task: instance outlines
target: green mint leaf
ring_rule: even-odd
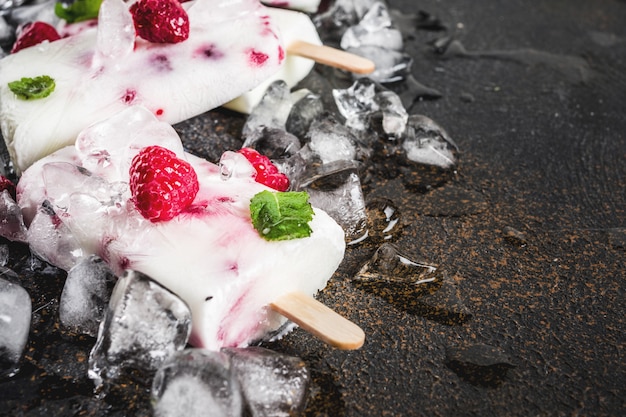
[[[97,18],[99,10],[102,0],[76,0],[70,4],[59,2],[55,3],[55,14],[59,17],[66,20],[69,23],[74,23],[96,18]]]
[[[36,77],[32,78],[24,77],[19,80],[8,83],[8,88],[20,98],[26,100],[31,100],[44,98],[50,95],[55,90],[55,80],[46,75]]]
[[[308,237],[312,231],[309,224],[313,217],[313,210],[308,200],[309,196],[306,192],[271,192],[266,190],[257,194],[251,199],[250,208],[252,221],[253,225],[260,235],[267,240],[272,241],[285,240]]]

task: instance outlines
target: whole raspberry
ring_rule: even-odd
[[[130,11],[133,17],[135,29],[138,36],[150,42],[157,43],[176,43],[181,42],[187,39],[189,35],[189,19],[187,13],[178,0],[139,0],[130,7]]]
[[[255,181],[265,185],[278,191],[286,191],[289,187],[290,184],[287,176],[279,171],[277,167],[271,162],[269,158],[255,150],[250,148],[241,148],[238,152],[245,156],[248,161],[252,164],[256,171]]]
[[[28,23],[22,27],[17,36],[17,38],[11,50],[11,53],[15,53],[25,48],[36,45],[47,40],[51,42],[60,39],[60,36],[54,27],[44,22],[37,21]]]
[[[133,158],[129,172],[130,176],[130,188],[134,204],[138,211],[147,219],[153,222],[167,221],[175,217],[192,203],[199,189],[197,176],[192,166],[187,162],[177,157],[175,153],[165,148],[158,146],[149,146],[144,148]]]

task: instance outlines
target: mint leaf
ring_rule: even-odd
[[[313,210],[308,200],[310,196],[305,192],[271,192],[266,190],[257,194],[251,199],[250,208],[251,216],[253,225],[262,237],[270,241],[275,241],[309,237],[312,231],[308,223],[313,219]]]
[[[66,20],[69,23],[79,22],[95,18],[97,18],[99,10],[102,0],[76,0],[70,4],[59,2],[55,3],[55,14],[59,17]]]
[[[8,88],[20,98],[26,100],[31,100],[44,98],[50,95],[55,90],[55,80],[46,75],[43,75],[33,78],[24,77],[19,80],[8,83]]]

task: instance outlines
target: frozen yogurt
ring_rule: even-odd
[[[256,0],[199,0],[181,3],[189,17],[189,34],[186,40],[175,43],[154,43],[136,36],[128,5],[120,0],[103,0],[97,26],[84,25],[75,35],[25,48],[0,60],[0,126],[16,170],[20,172],[42,157],[73,142],[80,131],[87,126],[132,105],[143,105],[161,120],[173,124],[202,113],[226,102],[251,89],[277,71],[281,65],[285,54],[276,22],[265,7]],[[39,79],[43,76],[49,77],[55,85],[47,97],[32,99],[23,98],[9,88],[9,83],[24,79]]]
[[[181,297],[191,307],[193,323],[191,344],[214,349],[226,346],[244,346],[277,330],[286,323],[286,319],[267,306],[285,294],[300,292],[312,295],[324,287],[342,260],[345,248],[343,229],[323,211],[313,208],[310,236],[284,240],[266,240],[262,235],[269,232],[254,227],[251,218],[251,199],[263,191],[275,192],[255,180],[255,169],[240,152],[226,152],[219,166],[184,152],[178,136],[172,127],[158,120],[152,111],[139,106],[133,106],[81,132],[75,144],[64,148],[38,161],[24,172],[17,186],[18,202],[24,213],[26,224],[38,223],[38,216],[50,216],[54,210],[56,234],[29,230],[29,240],[40,242],[39,254],[46,259],[55,259],[56,254],[45,251],[59,246],[55,240],[73,241],[82,256],[99,255],[118,274],[131,270],[142,272]],[[153,222],[143,217],[134,204],[129,185],[129,168],[134,157],[149,145],[157,145],[170,150],[193,167],[198,179],[199,188],[193,202],[172,220]],[[44,201],[47,210],[40,209]],[[66,236],[58,236],[61,229]]]

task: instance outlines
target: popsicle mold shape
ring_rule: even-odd
[[[65,146],[72,144],[81,130],[93,123],[104,119],[132,105],[143,105],[161,120],[173,124],[210,110],[251,89],[271,76],[281,65],[285,54],[275,19],[268,14],[268,9],[256,0],[199,0],[183,3],[190,20],[189,39],[173,44],[150,43],[133,35],[128,5],[118,0],[104,0],[98,26],[85,25],[73,36],[27,48],[0,60],[0,127],[17,172],[21,172],[37,160]],[[8,83],[25,77],[34,78],[44,75],[51,77],[55,83],[54,91],[47,97],[34,100],[21,99],[9,89]]]
[[[243,155],[231,151],[225,155],[221,166],[185,153],[173,128],[157,119],[150,110],[138,106],[129,108],[82,131],[75,144],[64,148],[38,161],[24,172],[17,186],[18,201],[28,225],[38,213],[37,209],[46,199],[86,256],[97,254],[118,274],[131,270],[142,272],[181,297],[190,307],[192,314],[192,345],[214,349],[229,346],[244,346],[280,328],[286,323],[286,319],[269,305],[284,295],[298,291],[311,296],[323,288],[342,260],[345,249],[344,232],[323,210],[314,209],[310,237],[278,241],[267,241],[253,228],[250,216],[250,199],[268,187],[253,181],[253,168]],[[200,191],[187,209],[172,220],[154,223],[141,216],[130,199],[128,168],[132,159],[147,144],[166,147],[191,163],[198,177]],[[29,235],[30,239],[46,239],[51,237]]]

